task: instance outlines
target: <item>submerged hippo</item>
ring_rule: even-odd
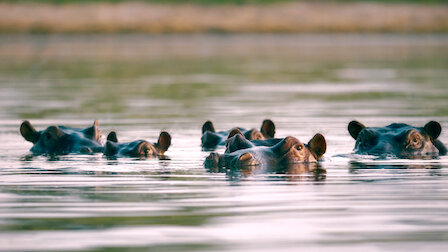
[[[89,153],[102,152],[103,148],[100,141],[101,137],[101,132],[98,127],[98,122],[95,120],[92,126],[84,129],[80,129],[61,126],[51,126],[42,131],[36,131],[35,129],[29,121],[24,121],[20,127],[20,132],[24,139],[34,144],[31,149],[31,152],[36,155],[46,154],[53,155],[76,153]]]
[[[384,127],[367,127],[357,121],[351,121],[348,126],[348,130],[350,134],[356,141],[354,151],[358,154],[362,154],[384,156],[390,155],[402,158],[433,158],[439,155],[445,155],[447,150],[443,143],[437,140],[442,130],[441,126],[438,122],[432,121],[428,122],[424,127],[415,127],[407,124],[399,123],[394,123]]]
[[[213,149],[218,146],[226,144],[226,139],[228,138],[229,134],[232,130],[216,132],[213,123],[210,121],[203,123],[202,130],[201,144],[204,149]],[[247,140],[260,140],[273,138],[275,134],[275,125],[271,120],[267,119],[263,121],[260,131],[256,129],[252,129],[248,130],[243,128],[237,128],[244,136]]]
[[[317,162],[323,155],[326,151],[326,141],[322,134],[317,134],[306,144],[301,143],[297,138],[290,136],[280,140],[278,143],[272,146],[257,146],[252,142],[246,139],[240,134],[236,134],[229,139],[228,144],[227,152],[221,155],[216,153],[212,153],[205,159],[205,167],[221,167],[241,169],[245,169],[249,167],[261,167],[268,168],[271,170],[295,164]]]
[[[157,143],[150,143],[144,140],[139,140],[131,142],[123,143],[118,143],[117,134],[113,131],[108,134],[106,145],[105,145],[103,153],[107,156],[135,157],[145,157],[163,155],[167,151],[171,144],[171,138],[170,134],[164,131],[160,133]]]

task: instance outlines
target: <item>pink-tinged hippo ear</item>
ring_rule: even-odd
[[[275,135],[275,124],[269,119],[267,119],[263,121],[260,131],[266,139],[273,138]]]
[[[423,127],[425,132],[430,136],[431,140],[435,140],[440,136],[442,129],[441,124],[435,121],[430,121]]]
[[[351,121],[348,126],[348,130],[351,136],[356,140],[359,134],[366,126],[361,123],[357,121]]]
[[[233,128],[230,132],[227,139],[229,139],[238,134],[242,136],[243,136],[243,133],[237,128]]]
[[[40,135],[31,124],[30,122],[26,120],[26,121],[23,122],[20,127],[20,132],[24,139],[30,142],[35,143],[39,140]]]
[[[318,133],[309,141],[308,146],[309,150],[312,152],[316,159],[316,160],[322,157],[326,151],[327,145],[324,136]]]
[[[164,131],[162,131],[159,136],[158,140],[157,145],[159,148],[159,152],[160,150],[161,154],[164,154],[165,151],[167,151],[171,144],[171,137],[169,133]]]
[[[107,141],[104,147],[104,155],[109,156],[113,156],[117,154],[118,152],[118,148],[117,144],[111,141]]]
[[[107,141],[112,141],[110,142],[118,143],[117,135],[115,131],[111,131],[108,135],[107,137]]]
[[[92,126],[84,130],[84,134],[87,138],[98,141],[99,142],[101,138],[101,132],[99,129],[98,122],[99,121],[95,120]]]
[[[212,122],[211,121],[207,121],[203,124],[202,129],[202,133],[203,135],[206,131],[215,132],[214,126]]]

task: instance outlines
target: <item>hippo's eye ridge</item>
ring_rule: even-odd
[[[418,149],[422,147],[423,139],[423,138],[418,132],[412,131],[409,134],[407,146],[405,147],[413,149]]]

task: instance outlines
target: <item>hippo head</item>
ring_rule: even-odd
[[[206,121],[202,126],[202,131],[201,144],[204,149],[215,149],[218,145],[222,145],[225,143],[225,139],[228,138],[230,131],[220,131],[216,132],[213,123],[210,121]],[[260,130],[254,129],[247,130],[242,128],[238,128],[241,132],[244,137],[248,140],[261,140],[270,139],[275,136],[275,125],[271,120],[267,119],[263,121]]]
[[[203,124],[202,128],[202,132],[201,143],[204,148],[208,149],[208,148],[212,149],[218,145],[221,142],[222,138],[219,134],[216,133],[213,123],[211,121],[207,121]]]
[[[289,165],[301,163],[308,163],[315,162],[322,157],[326,150],[326,142],[324,137],[320,134],[316,134],[309,142],[308,144],[301,143],[297,138],[290,136],[286,137],[280,142],[270,148],[271,152],[257,151],[258,150],[263,150],[267,147],[261,147],[247,148],[247,151],[244,151],[245,147],[240,151],[238,159],[238,165],[240,168],[250,166],[257,166],[263,164],[272,164],[289,166]],[[239,144],[244,143],[238,134],[233,137],[232,142],[234,144]]]
[[[287,137],[281,142],[274,147],[276,152],[281,156],[280,163],[288,165],[291,164],[304,163],[317,162],[323,155],[326,151],[326,141],[323,135],[317,134],[306,144],[301,143],[297,138],[291,136]]]
[[[117,155],[133,157],[146,157],[159,155],[163,155],[168,149],[171,144],[171,138],[170,134],[164,131],[160,133],[157,143],[152,144],[144,140],[140,140],[127,143],[118,143],[117,135],[115,131],[111,131],[108,136],[106,144],[104,148],[104,154],[107,156],[113,156]]]
[[[36,131],[32,124],[28,121],[23,122],[20,127],[20,132],[24,139],[34,144],[31,150],[33,153],[38,155],[43,154],[67,154],[73,152],[91,152],[90,147],[96,147],[100,142],[101,136],[101,132],[98,127],[98,122],[95,120],[92,126],[85,129],[77,129],[60,126],[51,126],[42,131]]]
[[[402,158],[431,158],[436,157],[440,154],[443,154],[447,151],[441,142],[437,140],[442,130],[441,126],[438,122],[432,121],[428,122],[424,127],[416,127],[400,123],[391,124],[385,127],[368,127],[357,121],[351,121],[348,126],[348,130],[350,134],[356,141],[354,151],[358,154],[362,154],[384,156],[390,155]]]

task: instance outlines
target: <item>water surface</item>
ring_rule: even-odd
[[[448,157],[432,160],[376,160],[371,157],[350,156],[354,143],[346,129],[348,121],[356,119],[370,126],[384,126],[392,122],[403,122],[422,127],[428,120],[438,120],[446,130],[448,126],[448,37],[444,35],[115,35],[3,35],[0,40],[0,250],[12,251],[35,250],[62,250],[153,249],[165,251],[289,251],[300,248],[309,250],[342,249],[354,251],[401,250],[446,250],[448,237]],[[306,142],[317,132],[325,134],[329,149],[320,165],[327,173],[240,175],[210,172],[203,168],[203,160],[209,154],[200,149],[200,129],[204,120],[212,120],[218,130],[239,126],[248,128],[259,127],[266,117],[276,122],[278,137],[293,135]],[[85,128],[98,118],[104,135],[115,129],[121,142],[139,139],[155,140],[161,130],[168,130],[174,138],[166,160],[152,159],[139,160],[127,158],[109,160],[100,155],[70,155],[54,158],[29,156],[29,144],[17,132],[23,119],[28,119],[40,130],[54,123]],[[441,140],[448,143],[447,131],[442,131]]]

